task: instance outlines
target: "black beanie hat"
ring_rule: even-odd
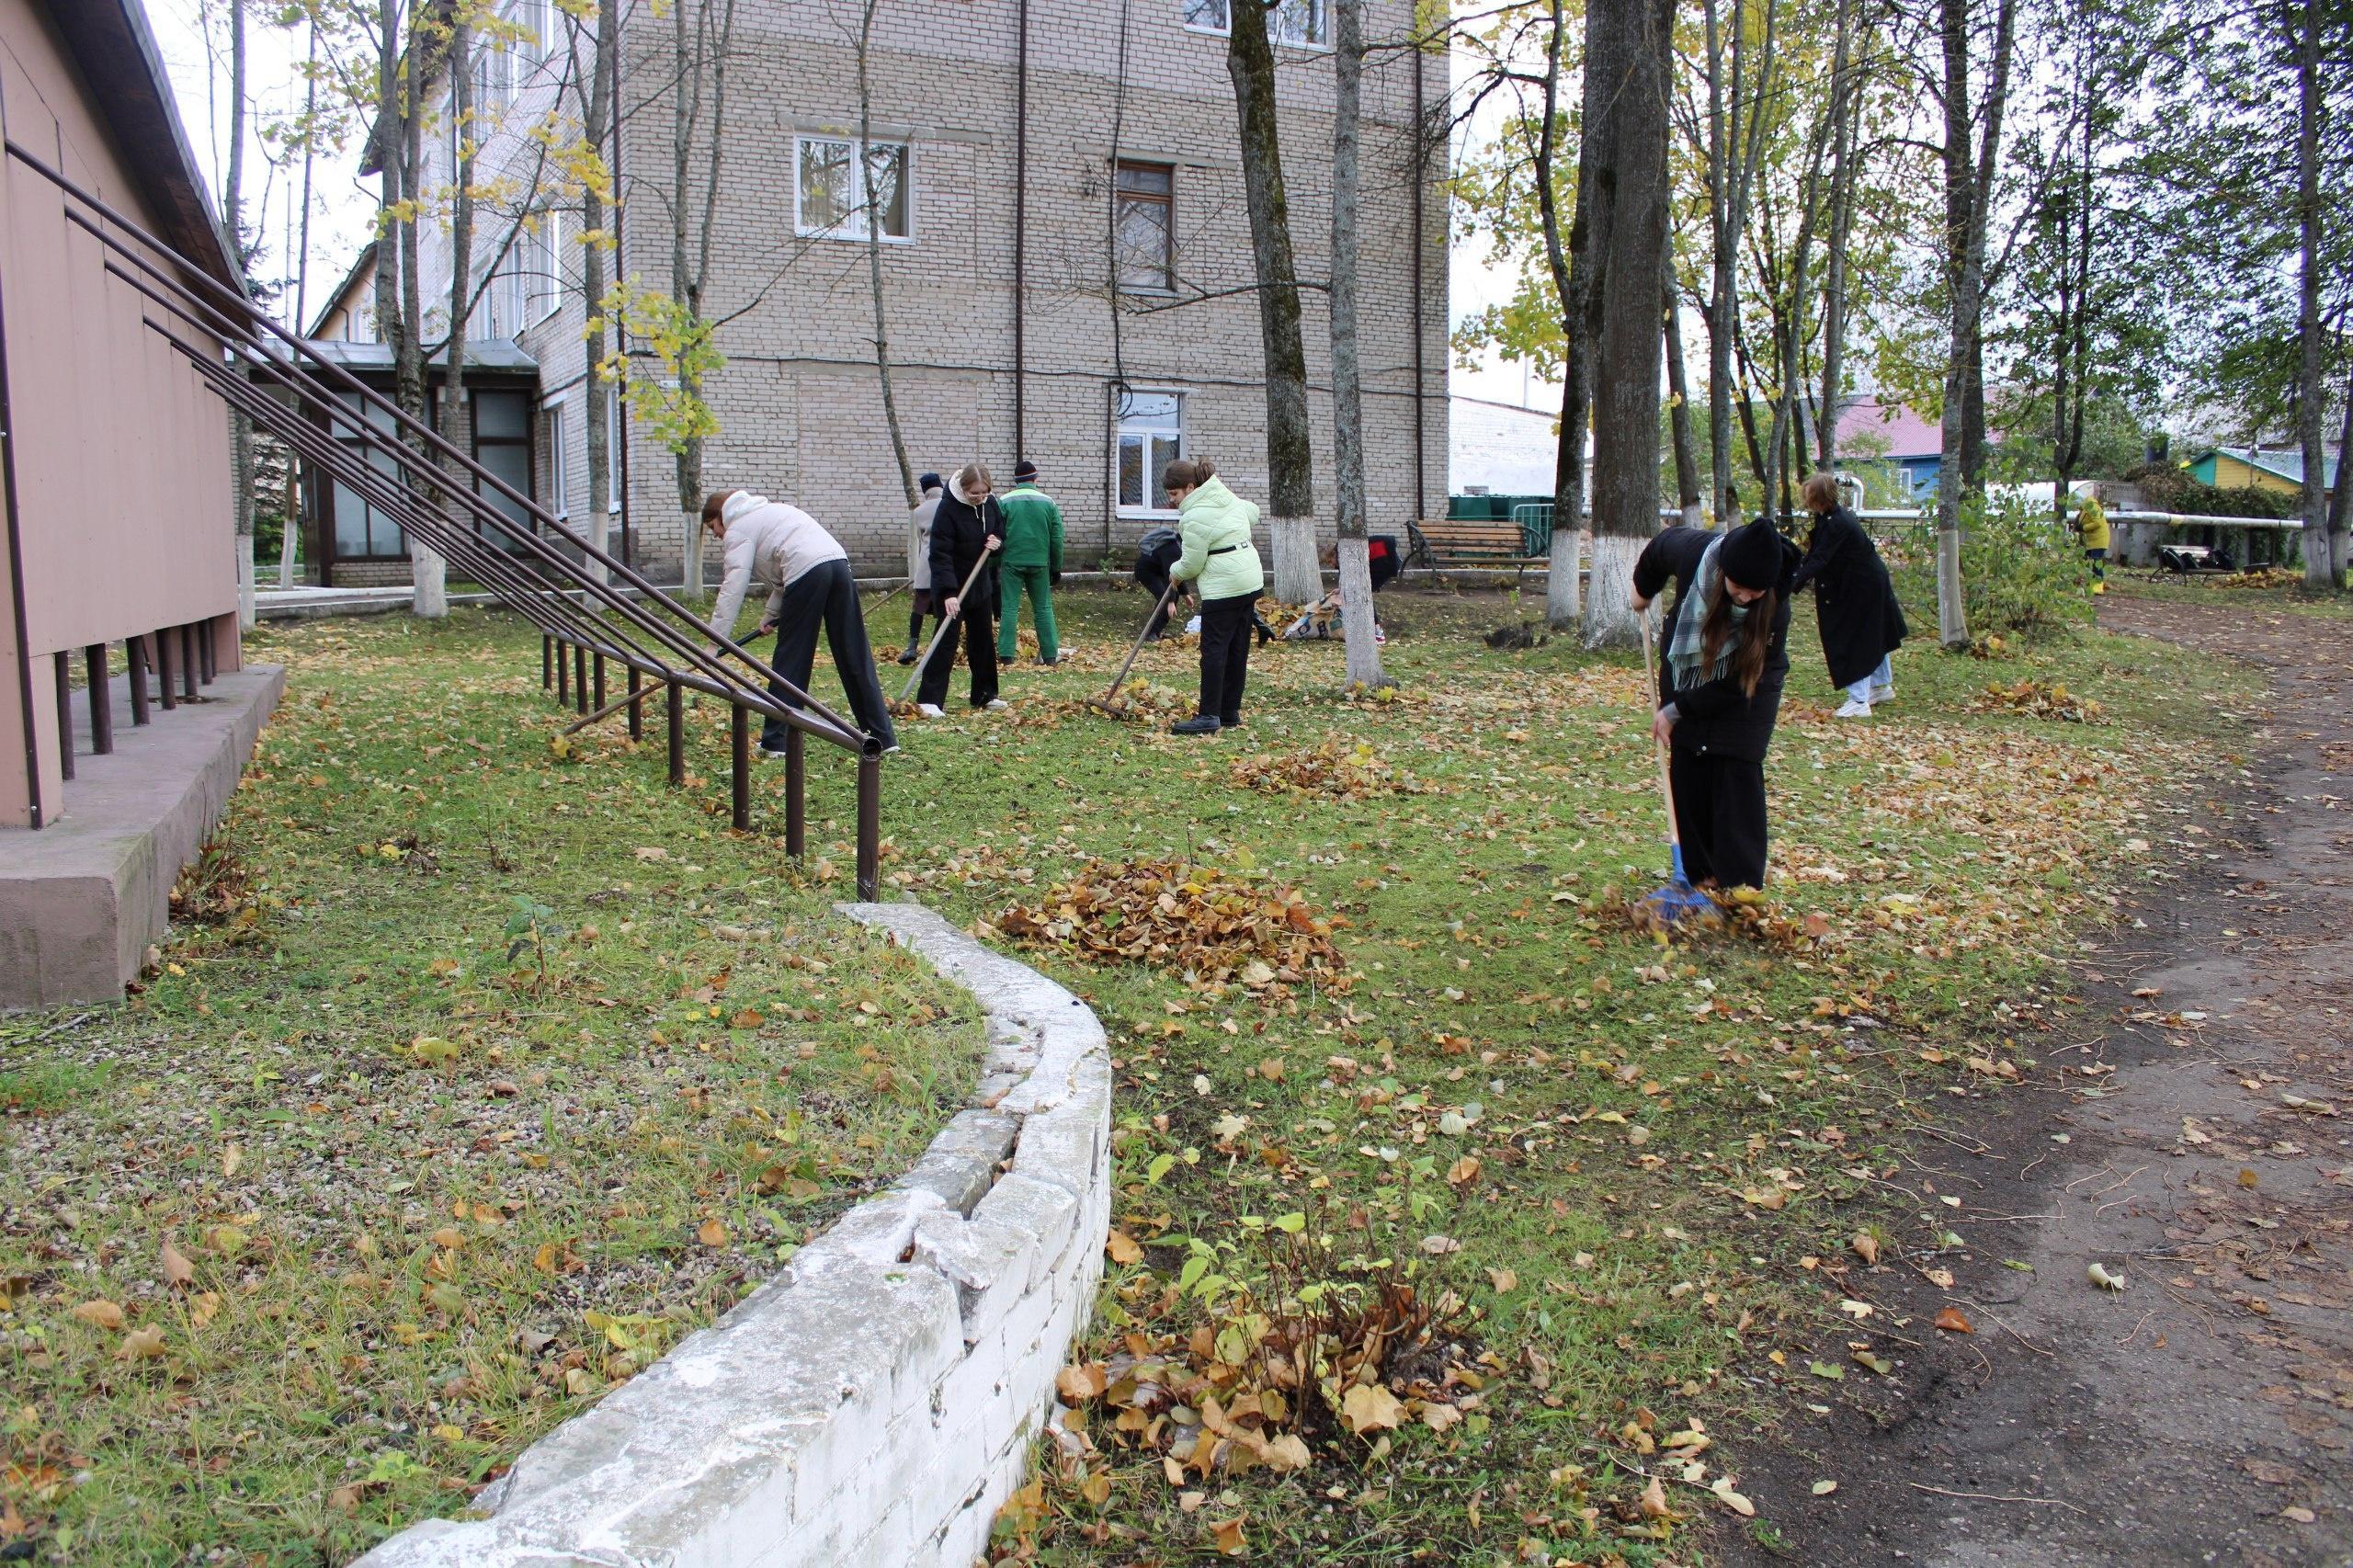
[[[1014,469],[1014,476],[1017,483],[1035,482],[1039,474],[1039,469],[1033,461],[1025,459],[1018,461]]]
[[[1761,518],[1733,529],[1726,535],[1719,551],[1719,566],[1723,575],[1743,587],[1760,590],[1777,588],[1781,576],[1784,556],[1782,537],[1772,521]]]
[[[927,472],[918,476],[918,490],[927,490],[945,488],[940,475],[935,472]]]

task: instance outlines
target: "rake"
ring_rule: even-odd
[[[1123,716],[1127,710],[1127,704],[1117,700],[1116,695],[1129,675],[1145,641],[1171,601],[1178,585],[1173,577],[1163,591],[1153,610],[1143,622],[1123,664],[1102,697],[1088,699],[1087,705],[1115,717]]]
[[[1668,747],[1662,740],[1655,743],[1660,784],[1666,814],[1671,858],[1671,881],[1636,902],[1634,908],[1638,915],[1655,921],[1661,927],[1671,926],[1688,917],[1713,915],[1715,907],[1709,896],[1692,885],[1686,871],[1672,788]],[[1659,710],[1659,691],[1650,615],[1646,608],[1639,617],[1643,631],[1643,657],[1653,715]]]
[[[992,552],[984,547],[958,594],[959,612],[957,616],[942,619],[897,700],[902,707],[909,701],[918,687],[923,673],[943,641],[962,619],[962,609],[981,573],[988,564]]]

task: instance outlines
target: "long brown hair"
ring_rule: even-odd
[[[1773,635],[1779,600],[1777,589],[1768,588],[1746,607],[1745,618],[1739,624],[1732,668],[1745,697],[1753,697],[1761,680]],[[1727,637],[1733,634],[1733,602],[1727,583],[1720,577],[1713,600],[1708,607],[1701,629],[1701,670],[1713,670]]]

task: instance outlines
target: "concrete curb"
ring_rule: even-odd
[[[988,1054],[972,1106],[953,1119],[894,1187],[851,1210],[752,1296],[591,1409],[540,1440],[479,1503],[487,1519],[426,1521],[376,1547],[355,1568],[965,1568],[983,1551],[995,1511],[1019,1483],[1072,1339],[1085,1324],[1100,1281],[1111,1194],[1108,1147],[1111,1080],[1107,1039],[1094,1013],[1071,993],[912,903],[843,904],[847,916],[886,932],[976,994],[986,1018]]]

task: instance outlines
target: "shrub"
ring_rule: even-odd
[[[2296,496],[2255,487],[2223,488],[2199,483],[2187,470],[2169,463],[2154,463],[2135,470],[2126,477],[2138,486],[2149,508],[2183,516],[2285,518],[2299,515]]]
[[[2071,536],[2057,530],[2042,509],[2017,501],[1989,503],[1972,495],[1963,503],[1961,566],[1967,618],[1972,631],[2012,634],[2029,642],[2063,635],[2091,619],[2082,557]],[[1919,629],[1933,632],[1937,600],[1933,543],[1906,562],[1897,576],[1900,595]]]

